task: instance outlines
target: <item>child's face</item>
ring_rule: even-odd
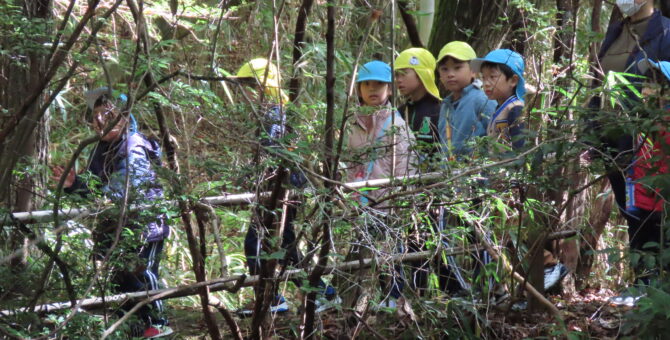
[[[364,105],[371,106],[380,106],[386,103],[390,94],[389,84],[383,82],[371,80],[372,81],[364,81],[359,83],[360,94]]]
[[[484,67],[480,70],[482,74],[483,88],[489,99],[498,101],[500,103],[504,101],[515,93],[515,87],[517,86],[519,78],[515,75],[508,79],[498,68],[490,67]]]
[[[459,93],[466,87],[471,84],[473,79],[475,76],[470,67],[469,62],[461,61],[452,58],[448,58],[438,66],[438,72],[441,84],[448,90],[453,93]]]
[[[403,68],[395,71],[395,79],[397,86],[398,90],[402,96],[411,96],[416,92],[420,91],[425,90],[424,86],[420,79],[414,70],[409,68]]]

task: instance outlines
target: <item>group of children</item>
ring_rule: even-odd
[[[474,138],[489,136],[501,147],[494,152],[500,153],[524,145],[523,133],[524,63],[519,53],[503,49],[492,51],[483,58],[478,58],[473,48],[465,42],[455,41],[443,46],[436,60],[429,51],[421,48],[410,48],[400,53],[394,63],[394,70],[386,63],[376,60],[363,64],[356,75],[356,88],[360,105],[347,127],[345,133],[347,153],[343,158],[347,163],[346,176],[348,182],[364,181],[411,175],[427,169],[436,169],[444,160],[465,160],[472,154]],[[278,104],[278,98],[282,98],[272,63],[264,59],[254,59],[241,67],[235,79]],[[281,105],[274,105],[265,116],[261,134],[275,140],[282,136],[274,132],[285,130],[285,116]],[[360,207],[384,213],[388,208],[388,202],[377,202],[387,194],[388,188],[355,193],[355,199]],[[402,270],[393,270],[393,274],[387,276],[393,281],[386,291],[385,307],[394,307],[404,285]],[[256,268],[260,257],[258,242],[255,236],[252,243],[245,242],[245,247],[255,250],[246,252],[251,270]],[[413,272],[412,287],[425,289],[425,264],[422,273]],[[407,100],[396,109],[391,101],[394,80],[401,96]],[[337,298],[332,287],[324,285],[326,295],[316,303],[321,306]],[[283,297],[278,296],[271,308],[273,312],[285,311],[288,307]],[[283,239],[293,239],[292,221],[286,220]],[[450,94],[442,100],[435,78],[437,72],[441,85]],[[253,222],[248,234],[257,235],[261,227]],[[460,281],[456,289],[466,288],[467,284],[457,272]],[[293,244],[289,249],[289,254],[297,253]],[[251,310],[243,308],[242,313],[249,314]],[[431,214],[435,225],[436,214]],[[480,73],[483,81],[477,80]]]
[[[347,155],[346,179],[351,182],[406,176],[430,169],[437,169],[443,161],[469,161],[475,150],[475,138],[488,136],[494,146],[487,153],[492,157],[504,157],[505,152],[523,147],[525,140],[523,112],[525,89],[523,57],[516,52],[505,49],[494,50],[479,59],[473,48],[465,42],[456,41],[445,44],[436,58],[423,48],[410,48],[399,54],[393,63],[394,68],[377,59],[361,66],[356,76],[357,92],[360,105],[345,132]],[[140,191],[142,199],[152,202],[163,198],[152,166],[160,162],[158,145],[138,132],[132,115],[119,117],[118,101],[108,88],[88,92],[87,100],[94,113],[94,127],[102,136],[105,125],[115,121],[117,125],[105,134],[94,152],[88,170],[99,177],[103,192],[122,199],[127,186]],[[260,132],[262,146],[271,147],[286,134],[286,117],[283,105],[288,100],[281,89],[279,74],[275,66],[264,58],[250,60],[241,67],[236,77],[244,90],[244,97],[265,109],[265,117]],[[117,274],[119,291],[132,291],[157,288],[158,267],[163,241],[168,234],[164,215],[145,215],[126,224],[142,230],[142,243],[134,250],[147,264]],[[631,206],[639,214],[640,227],[659,216],[658,193],[638,183],[633,189],[637,200]],[[251,273],[257,273],[262,263],[261,239],[265,232],[259,223],[252,223],[245,240],[245,252]],[[145,337],[160,336],[170,332],[165,319],[155,313],[163,310],[160,301],[155,301],[153,310],[140,310],[140,317],[146,324]],[[302,257],[297,248],[293,226],[295,207],[289,207],[292,211],[287,212],[282,247],[288,250],[287,262],[298,263]],[[378,202],[387,191],[380,189],[355,194],[356,204],[364,210],[388,210],[388,202]],[[667,163],[660,163],[660,168],[641,161],[631,168],[631,179],[645,177],[652,169],[656,173],[668,173]],[[91,190],[81,178],[69,173],[65,183],[66,191],[87,195]],[[401,270],[394,273],[389,302],[401,298],[403,275]],[[320,306],[331,304],[338,299],[332,286],[322,283]],[[640,157],[655,160],[662,151],[658,144],[651,143],[649,147],[640,148]],[[668,62],[651,63],[646,68],[658,71],[663,82],[670,78]],[[394,81],[401,96],[406,100],[396,110],[391,100]],[[270,311],[275,312],[287,311],[288,307],[283,297],[278,296]],[[292,173],[288,176],[293,186],[301,187],[305,179]],[[447,96],[442,98],[436,82],[436,74]],[[110,223],[109,230],[117,230],[118,223]],[[632,237],[632,244],[644,242]],[[662,137],[669,139],[664,129]],[[433,212],[431,218],[438,219]]]

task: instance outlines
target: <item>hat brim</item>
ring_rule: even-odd
[[[649,70],[653,68],[653,69],[660,70],[659,64],[658,63],[648,59],[645,58],[640,60],[637,63],[637,68],[641,75],[642,75],[646,74]]]
[[[106,87],[101,87],[85,92],[84,96],[87,106],[92,110],[94,109],[95,105],[95,103],[101,96],[110,92],[108,88]]]
[[[481,72],[481,67],[483,63],[487,61],[486,59],[482,58],[478,58],[470,60],[470,67],[473,72],[477,73]]]
[[[460,55],[453,53],[448,53],[441,56],[441,58],[436,62],[438,63],[442,62],[445,58],[449,57],[462,62],[469,62],[473,60],[474,59],[467,58],[466,56]]]

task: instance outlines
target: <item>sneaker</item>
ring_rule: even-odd
[[[568,271],[566,267],[563,264],[559,263],[554,266],[545,268],[544,271],[544,290],[546,291],[554,288],[557,284],[561,282],[563,278],[567,275]]]
[[[173,331],[170,327],[166,326],[158,325],[152,325],[144,330],[143,337],[143,338],[147,339],[164,337],[169,335],[173,333]]]
[[[289,311],[289,307],[283,296],[279,295],[276,300],[274,304],[270,306],[270,313],[274,314],[277,313],[283,313]],[[253,315],[253,311],[255,303],[251,303],[236,312],[240,317],[249,317]]]
[[[397,299],[393,298],[394,297],[389,297],[383,301],[378,304],[374,309],[376,311],[395,311],[397,308]]]
[[[622,295],[611,297],[609,301],[611,306],[620,307],[627,307],[632,308],[636,306],[638,301],[643,297],[646,295],[633,295],[625,294],[627,295]]]
[[[342,303],[342,299],[338,296],[332,297],[329,300],[328,298],[324,296],[324,297],[317,298],[315,302],[316,310],[315,308],[316,313],[319,313],[324,312],[333,308]]]

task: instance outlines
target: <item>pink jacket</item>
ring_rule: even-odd
[[[400,176],[406,176],[414,174],[415,156],[411,148],[414,143],[414,136],[408,130],[406,123],[397,113],[391,121],[391,114],[396,112],[389,107],[384,107],[371,115],[355,114],[353,124],[349,124],[348,135],[347,154],[345,158],[348,164],[347,171],[347,182],[351,182],[386,178]],[[388,189],[366,192],[367,196],[374,199],[384,196]],[[367,129],[366,121],[371,121],[371,128]]]

